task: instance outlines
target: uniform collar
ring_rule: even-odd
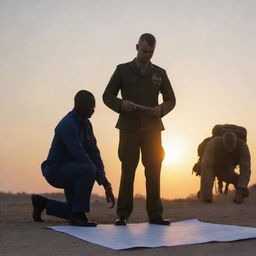
[[[133,61],[130,62],[130,68],[138,75],[143,77],[146,76],[151,75],[153,71],[153,66],[151,62],[150,62],[147,64],[148,66],[147,70],[145,74],[143,74],[140,72],[139,65],[141,65],[136,59],[135,57],[133,60]]]
[[[73,109],[70,113],[76,121],[80,124],[86,124],[88,122],[88,118],[82,117],[76,109]]]
[[[148,66],[151,65],[152,65],[150,61],[144,64],[140,63],[137,58],[135,58],[135,62],[137,66],[139,69],[144,66],[146,68],[150,67]]]

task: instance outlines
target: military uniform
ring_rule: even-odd
[[[142,155],[142,162],[145,168],[147,199],[147,209],[150,220],[162,216],[162,206],[160,196],[160,175],[161,165],[164,155],[161,140],[161,132],[164,128],[161,118],[171,111],[174,107],[176,102],[174,93],[166,73],[164,69],[150,63],[144,72],[139,69],[135,59],[131,62],[118,65],[107,86],[103,95],[103,102],[110,108],[119,114],[119,118],[115,128],[120,129],[120,137],[118,153],[122,166],[122,172],[119,193],[117,211],[118,216],[128,218],[132,211],[133,203],[133,187],[135,172],[139,160],[140,150]],[[140,105],[151,107],[160,106],[161,110],[161,117],[154,117],[139,109],[129,112],[121,111],[122,100],[128,100]],[[158,97],[161,92],[163,99],[163,104],[158,105]],[[121,98],[117,97],[120,90]]]
[[[212,191],[214,179],[215,176],[224,181],[233,184],[236,188],[240,188],[246,190],[250,179],[251,170],[250,161],[250,154],[249,149],[245,141],[239,139],[235,150],[231,152],[227,152],[224,148],[221,136],[216,136],[209,141],[203,154],[201,164],[201,180],[200,197],[203,201],[212,199]],[[237,174],[234,170],[239,164],[239,168],[240,174]]]

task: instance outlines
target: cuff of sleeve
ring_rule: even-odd
[[[163,117],[164,115],[164,111],[162,107],[160,105],[161,111],[160,117]]]
[[[96,180],[99,185],[103,185],[104,187],[110,184],[106,177],[104,176],[99,176],[95,178],[97,179]]]

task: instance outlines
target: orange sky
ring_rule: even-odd
[[[205,137],[209,136],[214,125],[224,123],[233,123],[244,126],[248,129],[248,141],[252,157],[252,173],[251,184],[255,183],[255,153],[256,145],[255,90],[256,31],[255,2],[249,0],[203,1],[199,0],[191,1],[182,0],[168,1],[132,1],[124,3],[119,1],[60,1],[15,1],[0,1],[0,31],[1,71],[0,82],[1,90],[0,111],[1,115],[0,162],[0,191],[23,192],[34,193],[56,191],[44,181],[40,171],[40,164],[46,158],[56,124],[72,107],[74,94],[81,89],[87,89],[96,96],[97,108],[92,120],[108,176],[117,196],[120,173],[120,164],[117,156],[118,132],[114,127],[118,116],[103,104],[101,96],[117,64],[132,60],[136,56],[135,45],[141,33],[152,32],[157,37],[157,46],[152,62],[166,69],[177,97],[177,105],[173,112],[162,119],[166,129],[163,133],[163,141],[168,155],[162,167],[162,196],[166,198],[185,197],[198,191],[199,178],[191,175],[191,169],[197,158],[196,152],[197,146]],[[136,172],[135,193],[145,194],[145,181],[141,164]],[[169,151],[180,156],[174,162],[170,161]],[[96,184],[94,192],[103,194],[103,190]]]

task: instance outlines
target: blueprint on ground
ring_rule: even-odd
[[[47,227],[56,231],[63,232],[67,234],[86,241],[106,247],[116,250],[128,249],[138,247],[154,247],[169,246],[188,245],[204,243],[215,241],[220,242],[226,242],[252,238],[256,238],[256,228],[230,225],[215,224],[197,221],[197,219],[191,219],[189,220],[181,221],[172,223],[170,226],[165,226],[145,223],[129,224],[126,226],[116,226],[112,224],[104,225],[99,225],[95,227],[57,226]]]

